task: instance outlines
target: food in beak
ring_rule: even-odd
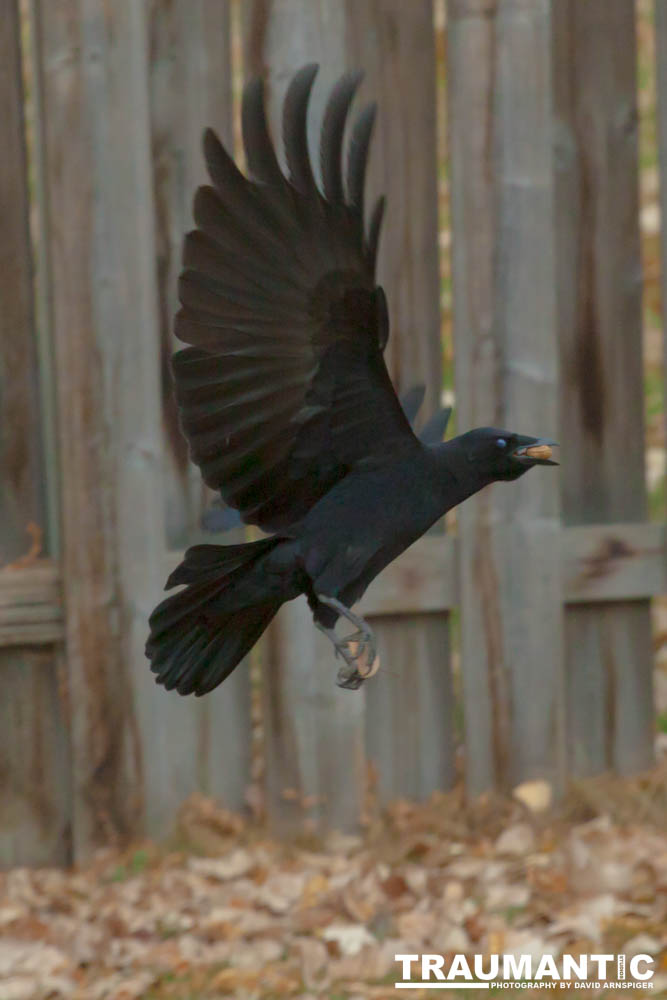
[[[550,459],[552,455],[552,449],[549,445],[543,444],[528,447],[520,453],[532,459]]]

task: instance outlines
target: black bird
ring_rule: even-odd
[[[375,640],[366,622],[351,611],[373,578],[447,511],[495,480],[516,480],[535,464],[552,464],[550,441],[492,428],[475,429],[444,443],[424,444],[415,435],[395,393],[382,356],[390,332],[385,293],[375,282],[375,264],[384,204],[379,198],[365,224],[364,183],[375,105],[363,109],[352,127],[345,157],[343,151],[346,120],[360,75],[344,75],[333,89],[325,110],[320,143],[321,191],[316,182],[307,147],[306,114],[317,66],[306,66],[292,78],[283,106],[283,134],[288,176],[282,172],[268,131],[261,80],[250,81],[243,94],[242,124],[249,179],[241,173],[211,130],[204,134],[204,152],[212,185],[199,187],[193,204],[196,229],[185,236],[175,335],[190,346],[173,355],[173,370],[182,426],[204,478],[244,520],[272,534],[241,546],[198,545],[190,549],[165,586],[187,585],[159,605],[152,614],[146,651],[158,683],[184,694],[204,695],[223,681],[255,643],[283,603],[305,593],[316,624],[331,639],[344,661],[337,678],[341,686],[355,688],[373,671]],[[332,629],[341,615],[358,630],[341,640]]]
[[[214,500],[212,505],[202,513],[200,523],[201,527],[208,532],[215,533],[228,531],[241,525],[242,521],[239,511],[231,508],[219,497]],[[434,444],[442,440],[451,414],[451,407],[442,407],[428,420],[418,435],[423,444]],[[425,393],[425,385],[414,385],[399,398],[402,408],[412,428],[423,401]]]

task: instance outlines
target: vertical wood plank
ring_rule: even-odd
[[[262,646],[267,806],[270,821],[275,828],[284,832],[299,830],[305,822],[318,828],[355,829],[361,816],[365,783],[363,726],[364,688],[355,693],[335,687],[336,664],[329,641],[316,631],[304,597],[283,607]],[[345,6],[333,0],[256,0],[243,5],[244,69],[247,75],[265,73],[268,83],[269,112],[276,136],[284,93],[292,74],[305,63],[317,61],[321,67],[313,93],[310,138],[312,150],[327,92],[346,64]]]
[[[0,674],[3,689],[12,694],[0,700],[0,785],[2,789],[2,818],[0,824],[0,867],[20,865],[63,865],[71,863],[70,782],[69,753],[64,705],[59,686],[61,674],[53,651],[33,649],[3,650]]]
[[[494,298],[493,273],[495,230],[495,196],[493,180],[493,106],[494,26],[495,0],[481,0],[476,4],[447,3],[448,118],[452,239],[453,329],[457,399],[457,428],[463,431],[479,421],[487,425],[499,422],[500,408],[497,398],[497,350],[493,335]],[[466,777],[468,788],[475,792],[491,787],[496,783],[493,696],[487,656],[468,654],[471,630],[462,623],[462,643],[465,704],[475,698],[474,719],[470,719],[466,735]],[[476,519],[487,512],[486,497],[480,497],[460,508],[457,515],[461,532],[466,531],[465,518],[469,512],[467,538],[471,538]],[[474,598],[474,582],[465,566],[461,567],[461,590]],[[472,542],[461,542],[464,554],[469,559]],[[473,518],[472,502],[482,506]]]
[[[369,204],[382,192],[388,200],[378,263],[378,281],[386,289],[390,310],[391,334],[385,355],[395,384],[401,392],[420,382],[427,387],[423,413],[428,416],[439,405],[442,382],[442,351],[439,308],[438,213],[434,12],[431,0],[418,0],[407,5],[401,0],[347,0],[347,66],[366,73],[358,101],[377,100],[378,114],[369,170]],[[383,671],[366,688],[366,748],[378,774],[380,800],[402,797],[419,799],[451,785],[454,775],[453,704],[447,614],[374,620],[382,653]],[[389,717],[396,719],[393,726],[386,725]],[[412,718],[406,718],[408,704]]]
[[[111,372],[106,363],[108,345],[123,327],[120,313],[110,330],[99,319],[106,302],[108,316],[114,289],[114,269],[120,264],[108,242],[110,219],[101,214],[100,159],[110,150],[100,130],[108,126],[97,99],[104,84],[104,39],[99,37],[100,17],[74,0],[58,4],[37,4],[39,69],[42,88],[44,163],[48,216],[44,221],[48,246],[55,360],[59,375],[57,389],[58,423],[61,456],[62,564],[66,610],[67,691],[72,752],[73,846],[76,857],[129,832],[132,812],[127,779],[128,675],[119,637],[120,594],[116,575],[113,428]]]
[[[196,187],[206,179],[201,143],[204,127],[213,127],[227,145],[231,140],[231,93],[229,4],[215,0],[146,0],[148,29],[151,142],[160,336],[163,425],[166,433],[166,465],[165,474],[167,542],[170,548],[184,548],[198,528],[201,512],[208,499],[198,469],[189,461],[187,443],[179,428],[170,367],[171,353],[180,346],[172,334],[173,317],[178,307],[177,290],[183,236],[192,226],[192,202]]]
[[[165,432],[164,482],[166,510],[166,543],[169,548],[216,540],[226,544],[243,540],[226,534],[220,540],[200,536],[199,520],[203,506],[209,502],[210,492],[204,489],[199,471],[187,458],[187,445],[178,427],[169,363],[172,351],[183,346],[172,335],[173,316],[177,307],[177,280],[181,267],[181,246],[184,234],[193,226],[191,206],[196,187],[206,179],[201,143],[204,127],[213,126],[226,144],[231,143],[232,127],[230,16],[227,0],[151,0],[146,4],[149,62],[148,73],[155,239],[163,425]],[[184,796],[196,788],[223,800],[229,807],[242,807],[250,769],[250,682],[247,664],[242,664],[222,686],[205,698],[183,700],[171,694],[167,705],[162,691],[145,695],[153,704],[158,697],[161,713],[166,713],[165,734],[176,724],[188,745],[174,746],[171,765],[164,770],[165,794],[169,783],[169,767],[176,767],[181,778],[179,790]],[[173,803],[177,795],[173,791],[166,798]]]
[[[644,440],[636,86],[635,13],[633,0],[616,2],[564,0],[554,6],[554,49],[556,141],[557,286],[562,378],[563,514],[566,525],[645,519]],[[653,755],[652,660],[648,601],[567,608],[566,625],[570,766],[576,776],[613,767],[624,774],[649,765]]]
[[[197,789],[223,796],[230,805],[240,806],[248,774],[248,682],[242,678],[203,703],[179,698],[155,687],[143,653],[149,614],[162,595],[166,551],[165,446],[161,422],[160,347],[148,63],[149,39],[145,5],[126,0],[108,9],[72,0],[57,7],[41,4],[45,77],[44,93],[55,338],[59,371],[68,373],[60,382],[60,431],[63,444],[64,567],[75,771],[75,802],[83,818],[75,824],[75,850],[81,855],[110,833],[164,833],[180,801]],[[218,4],[211,22],[201,15],[201,31],[211,28],[208,45],[227,51],[226,21]],[[193,40],[188,65],[197,66],[198,47]],[[217,24],[223,36],[215,40],[211,31]]]
[[[440,405],[442,358],[439,299],[437,147],[436,138],[436,90],[433,0],[416,0],[408,5],[398,0],[346,0],[347,67],[364,71],[364,81],[358,96],[359,106],[371,99],[378,103],[369,174],[369,206],[380,193],[388,198],[378,261],[378,279],[387,291],[391,309],[391,336],[386,351],[386,359],[395,384],[401,392],[418,382],[427,386],[423,412],[429,414]]]
[[[245,8],[246,63],[251,72],[267,74],[275,122],[290,75],[305,62],[317,60],[322,65],[313,96],[311,143],[313,149],[322,106],[332,82],[347,68],[364,68],[366,75],[361,97],[378,99],[380,111],[372,161],[370,187],[387,194],[389,208],[380,254],[379,280],[387,287],[393,327],[387,356],[394,377],[402,389],[422,380],[428,387],[428,406],[438,401],[440,384],[439,284],[437,250],[437,200],[433,15],[430,0],[406,7],[393,0],[342,5],[329,2],[308,5],[291,0],[279,3],[257,3]],[[313,676],[313,659],[331,662],[330,648],[313,632],[309,612],[297,604],[284,610],[273,632],[272,655],[266,671],[268,727],[267,764],[270,802],[280,825],[300,818],[291,802],[310,795],[327,802],[317,812],[316,821],[336,826],[354,826],[359,819],[363,774],[349,765],[344,785],[328,791],[312,768],[315,759],[332,763],[322,767],[334,774],[341,760],[361,761],[362,698],[357,696],[352,716],[349,693],[334,691],[330,675]],[[450,782],[453,768],[450,697],[449,656],[446,616],[430,616],[419,621],[402,620],[394,626],[375,621],[384,655],[383,674],[364,688],[366,747],[378,769],[383,798],[401,795],[420,797]],[[439,726],[409,741],[397,734],[395,745],[388,746],[384,712],[400,712],[400,702],[408,687],[422,703],[433,696],[440,711]],[[317,719],[312,718],[305,738],[296,721],[300,692],[308,702],[306,710],[313,716],[313,684],[319,692]],[[427,740],[431,765],[416,764]],[[285,786],[299,791],[296,800],[280,798]],[[287,717],[279,719],[275,705],[284,703]],[[402,768],[396,763],[401,756],[416,765]],[[281,645],[283,635],[292,637],[292,644]]]
[[[304,598],[285,605],[268,631],[266,640],[261,646],[266,801],[267,817],[273,829],[285,835],[305,830],[324,832],[327,828],[352,831],[358,827],[362,811],[366,777],[363,732],[364,691],[344,691],[335,686],[337,663],[333,657],[330,644],[313,626],[311,613]]]
[[[46,528],[43,451],[41,443],[41,413],[32,291],[32,256],[29,233],[30,208],[24,126],[24,103],[18,2],[9,1],[0,20],[0,89],[3,111],[0,121],[0,217],[3,221],[3,239],[0,245],[0,466],[2,473],[0,480],[0,565],[13,561],[28,552],[32,541],[25,527],[31,521],[41,530],[44,547],[50,542]],[[4,647],[0,651],[0,679],[5,695],[0,702],[0,785],[3,790],[0,829],[0,865],[66,863],[71,855],[68,839],[69,806],[67,732],[57,682],[57,655],[55,651]]]
[[[382,667],[366,694],[366,749],[376,774],[378,802],[385,803],[397,798],[426,799],[434,790],[450,788],[454,781],[454,693],[449,665],[450,639],[448,616],[444,614],[404,615],[375,619]],[[439,544],[435,536],[432,544]]]
[[[449,120],[451,159],[454,323],[457,396],[460,429],[489,424],[535,435],[553,434],[557,425],[557,388],[552,213],[550,4],[545,0],[530,4],[514,0],[450,0],[448,8]],[[550,470],[534,470],[518,483],[494,485],[463,505],[459,513],[462,578],[462,658],[468,791],[475,794],[494,786],[509,787],[524,779],[543,777],[558,785],[563,779],[564,735],[560,589],[558,552],[559,510],[557,481]]]
[[[18,4],[10,0],[0,23],[0,90],[4,111],[0,119],[0,214],[3,226],[3,238],[0,244],[0,428],[0,508],[0,565],[13,561],[29,549],[31,540],[25,526],[31,521],[45,533],[44,494],[40,485],[43,467],[42,460],[39,389],[32,295],[32,256],[29,233],[29,201],[25,140]]]

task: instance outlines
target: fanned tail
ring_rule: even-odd
[[[149,620],[150,635],[146,645],[146,653],[158,683],[183,695],[194,693],[199,696],[207,693],[225,680],[256,642],[282,604],[282,599],[257,587],[252,597],[239,602],[238,589],[249,571],[259,559],[279,542],[277,537],[245,544],[229,546],[199,545],[188,550],[183,561],[168,579],[166,589],[185,583],[186,588],[167,598],[156,607]]]

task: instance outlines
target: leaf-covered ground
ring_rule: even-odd
[[[658,970],[652,996],[667,995],[667,836],[661,826],[667,813],[667,766],[631,782],[596,780],[576,788],[557,816],[533,811],[540,803],[541,787],[530,789],[523,802],[483,801],[466,808],[459,792],[441,795],[421,807],[399,802],[373,822],[363,837],[335,836],[287,848],[205,799],[192,799],[182,808],[173,842],[179,849],[141,845],[123,853],[108,852],[76,871],[16,869],[0,876],[0,997],[4,1000],[42,1000],[47,997],[98,1000],[239,998],[320,997],[342,1000],[397,997],[393,982],[401,976],[395,953],[563,953],[650,953]]]

